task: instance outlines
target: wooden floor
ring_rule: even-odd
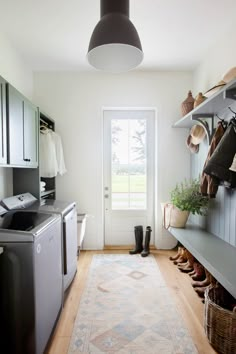
[[[194,291],[191,285],[191,277],[187,274],[181,273],[173,263],[169,260],[169,256],[175,254],[175,251],[152,250],[151,252],[155,257],[163,276],[177,306],[178,310],[182,317],[189,331],[198,350],[199,354],[211,354],[216,353],[210,345],[204,333],[203,324],[203,316],[204,306],[201,300]],[[81,251],[78,263],[78,270],[75,278],[66,298],[65,305],[62,312],[57,326],[55,332],[48,349],[47,354],[65,354],[67,353],[78,308],[82,292],[86,283],[87,274],[92,257],[95,254],[106,253],[128,253],[127,249],[123,251],[119,249],[120,250],[92,251]]]

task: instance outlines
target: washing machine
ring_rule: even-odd
[[[62,238],[62,242],[63,246],[62,250],[63,258],[63,283],[64,291],[66,291],[72,282],[77,271],[77,252],[78,248],[77,225],[77,216],[76,203],[72,202],[49,199],[45,199],[37,200],[34,196],[29,193],[24,193],[19,195],[3,199],[2,203],[6,208],[10,210],[15,209],[24,209],[33,211],[59,215],[61,220]]]
[[[0,277],[1,281],[0,292],[0,352],[6,354],[41,354],[44,352],[62,309],[63,299],[62,254],[61,221],[59,215],[25,210],[13,210],[6,212],[1,206],[0,211],[0,248],[2,252],[0,255]]]

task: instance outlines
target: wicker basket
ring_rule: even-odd
[[[194,105],[194,98],[192,97],[192,93],[190,90],[188,93],[188,97],[182,102],[181,107],[182,116],[184,116],[190,112],[192,109],[193,111]]]
[[[206,290],[205,295],[205,311],[204,326],[205,332],[211,345],[216,349],[218,353],[225,354],[236,354],[236,312],[231,311],[221,307],[230,302],[235,301],[231,296],[224,288],[220,287],[213,287]]]

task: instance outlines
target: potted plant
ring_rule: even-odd
[[[169,226],[178,227],[185,227],[188,217],[190,213],[195,214],[202,215],[206,215],[207,210],[209,201],[208,197],[204,196],[199,192],[200,188],[200,183],[198,179],[190,179],[192,180],[185,181],[176,185],[174,189],[171,192],[171,204],[167,204],[169,210],[168,211]]]

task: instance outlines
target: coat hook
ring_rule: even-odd
[[[236,112],[232,110],[230,106],[228,108],[232,113],[236,115]]]
[[[224,121],[224,119],[218,116],[220,115],[216,114],[216,116],[220,121]]]

